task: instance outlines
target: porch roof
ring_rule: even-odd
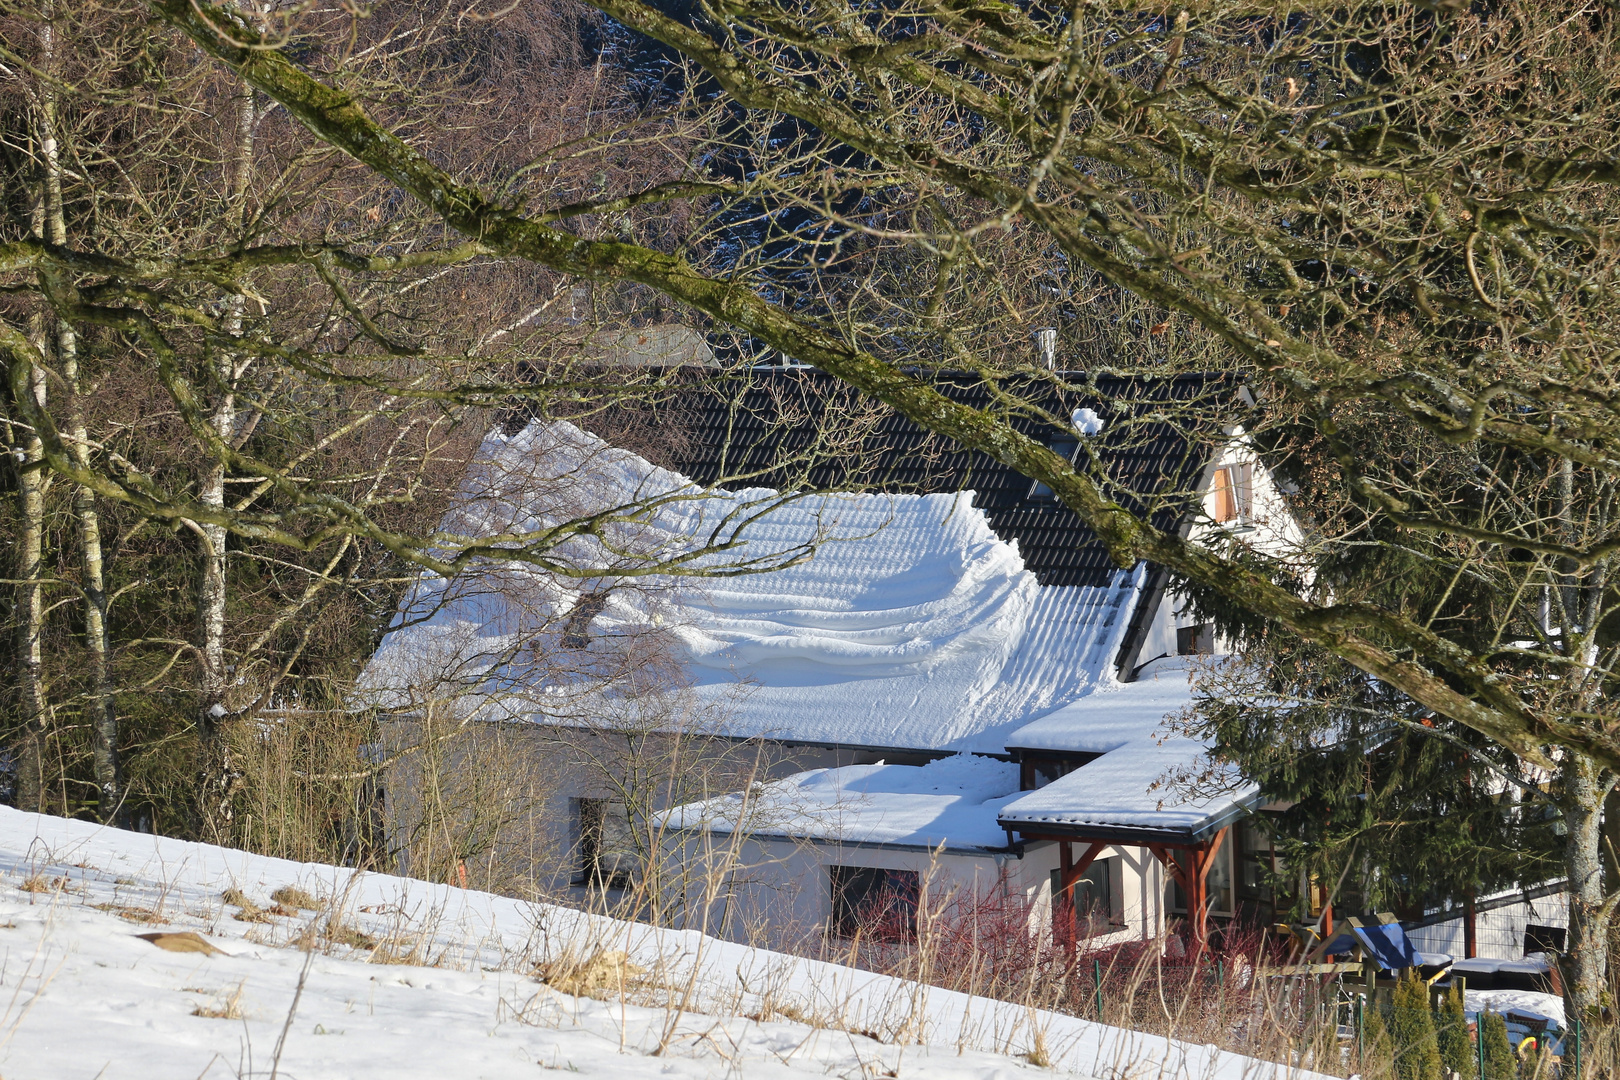
[[[733,793],[669,810],[665,821],[674,828],[729,833],[741,828],[756,837],[781,837],[850,845],[978,851],[1005,849],[1008,840],[996,821],[999,808],[1018,795],[1018,766],[979,755],[958,754],[920,766],[878,763],[807,771],[760,785],[751,793]]]
[[[1190,669],[1162,671],[1156,680],[1149,672],[1142,681],[1097,690],[1015,731],[1007,742],[1013,750],[1102,754],[1048,785],[1022,794],[1002,808],[997,823],[1026,836],[1074,837],[1119,842],[1173,844],[1198,843],[1246,813],[1259,799],[1259,787],[1242,779],[1235,770],[1210,761],[1204,744],[1167,729],[1164,720],[1191,702]]]

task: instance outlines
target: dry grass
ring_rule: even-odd
[[[161,917],[153,910],[149,908],[111,903],[102,903],[93,905],[95,909],[114,914],[123,919],[140,924],[150,924],[163,921]]]
[[[50,877],[41,873],[33,873],[18,886],[23,892],[34,893],[62,892],[68,890],[70,882],[66,876]]]
[[[325,928],[322,936],[330,943],[357,949],[374,949],[379,945],[378,940],[350,925],[338,922],[329,922]]]
[[[431,960],[424,951],[420,941],[412,942],[407,948],[399,941],[385,941],[380,943],[373,949],[369,962],[376,964],[414,966],[436,966],[435,962]]]
[[[598,949],[586,957],[571,953],[542,965],[536,973],[540,980],[558,991],[574,996],[599,996],[610,993],[617,993],[634,986],[647,974],[646,969],[630,961],[627,951]]]
[[[226,904],[236,906],[240,910],[232,917],[238,921],[253,923],[271,923],[277,918],[285,918],[296,917],[299,913],[296,907],[291,907],[278,901],[268,908],[262,908],[254,900],[239,889],[233,887],[224,891],[222,898]]]
[[[245,1014],[242,1008],[242,1002],[245,983],[240,983],[229,996],[216,1005],[206,1005],[199,1003],[192,1011],[191,1015],[205,1018],[235,1020],[243,1019]]]
[[[326,907],[325,901],[293,885],[284,885],[273,892],[270,897],[279,906],[289,909],[296,909],[312,911],[320,911]]]

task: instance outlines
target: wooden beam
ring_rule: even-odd
[[[1106,845],[1099,843],[1088,844],[1076,860],[1073,853],[1070,840],[1064,840],[1059,843],[1060,857],[1060,872],[1058,893],[1053,898],[1053,921],[1054,933],[1068,950],[1073,950],[1076,944],[1078,916],[1073,897],[1073,888]]]
[[[1143,845],[1165,866],[1182,890],[1188,904],[1187,921],[1191,945],[1201,950],[1207,940],[1207,874],[1230,830],[1228,826],[1217,831],[1211,839],[1197,845],[1172,847],[1161,844]]]
[[[1194,856],[1197,900],[1197,906],[1189,910],[1193,942],[1201,951],[1207,942],[1207,923],[1209,903],[1207,881],[1208,874],[1230,831],[1229,826],[1218,830],[1208,844],[1197,850]]]
[[[1096,842],[1087,846],[1064,872],[1061,879],[1063,892],[1071,897],[1073,888],[1106,846]],[[1067,842],[1063,847],[1068,848]],[[1070,861],[1065,857],[1065,862]]]

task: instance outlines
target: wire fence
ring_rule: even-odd
[[[1543,948],[1546,936],[1531,928],[1566,930],[1568,925],[1568,899],[1561,882],[1555,885],[1482,897],[1475,905],[1476,953],[1482,958],[1513,959]],[[1441,912],[1430,925],[1409,926],[1406,934],[1418,951],[1450,954],[1458,958],[1465,954],[1465,919],[1459,915],[1448,918],[1449,912]]]

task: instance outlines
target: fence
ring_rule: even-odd
[[[1525,955],[1525,927],[1532,925],[1567,928],[1568,914],[1566,883],[1556,882],[1532,888],[1507,892],[1480,898],[1475,905],[1477,955],[1484,958],[1512,959]],[[1464,956],[1464,919],[1460,911],[1453,909],[1432,914],[1414,923],[1406,924],[1408,937],[1419,951],[1445,953],[1458,957]]]

